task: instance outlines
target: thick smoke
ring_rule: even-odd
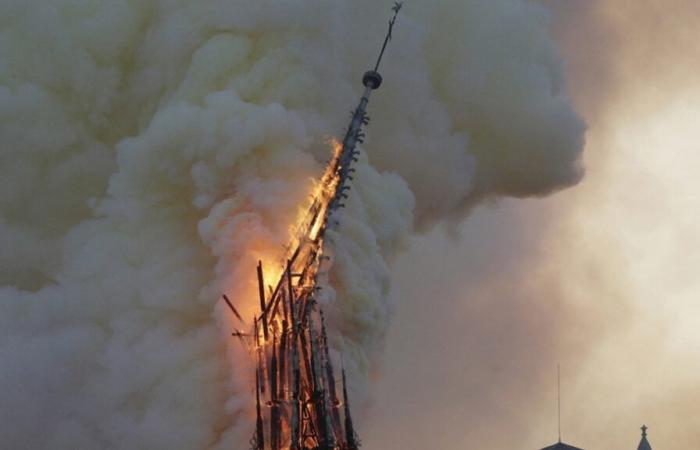
[[[586,179],[576,188],[543,201],[503,201],[498,208],[481,208],[459,228],[463,237],[456,243],[444,237],[439,229],[411,241],[410,252],[394,265],[394,294],[399,300],[385,351],[385,377],[374,385],[374,405],[363,430],[367,448],[421,448],[498,450],[542,448],[557,441],[556,365],[561,362],[562,440],[585,449],[636,449],[642,424],[647,423],[653,448],[700,449],[700,388],[698,314],[698,186],[694,171],[699,165],[696,141],[700,92],[697,75],[699,3],[691,0],[666,1],[545,0],[557,13],[553,26],[566,58],[567,76],[576,107],[587,118]]]
[[[359,95],[361,71],[370,65],[386,26],[384,10],[371,1],[179,1],[41,2],[1,0],[0,5],[0,283],[0,361],[0,441],[13,448],[245,448],[250,431],[249,362],[229,336],[230,320],[217,298],[226,291],[250,320],[254,309],[254,264],[261,257],[273,271],[294,220],[329,154],[328,137],[338,135]],[[348,358],[356,398],[361,398],[387,329],[391,308],[388,298],[389,263],[413,228],[460,217],[481,199],[497,196],[540,196],[577,182],[584,125],[568,105],[560,61],[547,33],[548,15],[542,7],[520,0],[442,1],[408,5],[398,24],[383,71],[386,83],[372,100],[370,135],[341,225],[330,233],[334,263],[324,301],[336,331],[334,346]]]

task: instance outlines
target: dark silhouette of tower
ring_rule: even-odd
[[[648,427],[644,424],[641,428],[642,432],[642,436],[640,442],[638,446],[638,450],[652,450],[652,448],[649,443],[647,439],[647,433]]]
[[[341,209],[355,171],[353,164],[357,159],[356,145],[363,142],[364,135],[361,129],[370,122],[366,110],[371,93],[382,85],[382,78],[378,71],[398,14],[402,5],[398,1],[392,9],[394,13],[374,69],[366,72],[362,80],[365,89],[341,144],[337,148],[322,177],[309,209],[298,225],[298,231],[290,246],[282,272],[273,285],[266,286],[262,261],[257,266],[260,309],[249,335],[238,331],[233,333],[251,352],[256,359],[255,382],[256,420],[255,433],[250,443],[253,450],[357,450],[360,445],[352,421],[349,404],[345,368],[342,369],[342,402],[337,393],[336,377],[329,348],[325,319],[315,299],[318,290],[317,275],[324,260],[324,239],[327,228],[336,224],[335,214]],[[225,301],[238,320],[243,320],[227,296],[223,296]]]
[[[561,423],[561,406],[560,371],[560,367],[561,366],[557,365],[557,413],[558,435],[558,442],[551,446],[547,447],[541,450],[584,450],[562,442]]]
[[[541,450],[582,450],[582,449],[560,442],[558,442],[558,443],[543,449]]]

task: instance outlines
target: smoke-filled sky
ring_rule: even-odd
[[[394,271],[397,317],[388,342],[384,376],[376,387],[376,403],[367,423],[366,444],[374,448],[417,448],[474,449],[541,448],[556,441],[556,364],[562,365],[562,425],[564,441],[588,449],[636,449],[642,423],[648,425],[653,449],[700,449],[700,284],[697,277],[700,221],[700,200],[695,171],[700,165],[697,125],[700,121],[700,84],[697,79],[700,5],[692,1],[549,1],[543,2],[553,9],[552,30],[565,59],[568,84],[575,106],[589,125],[585,155],[586,177],[578,186],[542,201],[509,201],[481,208],[460,226],[459,245],[439,230],[413,241],[408,257],[401,260]]]
[[[694,449],[699,447],[700,338],[693,272],[698,248],[692,137],[700,94],[693,79],[699,7],[688,1],[441,0],[406,4],[382,70],[386,82],[370,102],[371,126],[341,225],[328,234],[334,262],[322,301],[329,315],[334,349],[345,354],[364,448],[537,449],[556,439],[554,369],[562,363],[564,439],[588,449],[635,448],[639,426],[646,421],[655,448]],[[258,257],[274,269],[295,218],[330,152],[329,138],[337,136],[360,92],[359,77],[375,58],[389,13],[375,1],[56,1],[52,2],[0,0],[0,440],[6,448],[245,449],[251,432],[250,362],[230,338],[231,322],[218,296],[226,291],[249,319],[254,312],[254,267]]]

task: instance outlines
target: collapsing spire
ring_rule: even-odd
[[[321,179],[321,188],[298,228],[299,232],[290,248],[282,274],[267,296],[262,261],[257,266],[260,308],[260,314],[254,319],[252,344],[256,362],[255,378],[256,428],[251,443],[252,450],[357,450],[359,446],[350,414],[345,369],[342,367],[343,421],[328,340],[325,319],[314,297],[318,291],[317,276],[324,259],[324,239],[331,214],[344,206],[342,199],[347,198],[348,182],[355,170],[352,166],[357,160],[357,144],[363,142],[362,127],[370,122],[366,110],[371,92],[381,85],[383,79],[377,71],[393,32],[394,25],[402,4],[398,1],[392,9],[394,13],[375,68],[365,73],[363,77],[364,91],[340,147],[335,153]],[[224,297],[230,309],[238,316],[237,311],[228,298]],[[244,334],[237,332],[233,335],[243,339]]]

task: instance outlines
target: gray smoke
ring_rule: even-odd
[[[375,56],[386,25],[384,10],[372,2],[256,1],[39,2],[1,0],[0,5],[0,267],[0,361],[0,440],[13,448],[245,448],[250,432],[249,361],[229,337],[230,319],[217,298],[226,291],[250,319],[254,308],[254,264],[262,256],[272,269],[289,237],[289,230],[329,155],[328,137],[338,135],[359,95],[359,77]],[[389,266],[413,229],[464,216],[479,200],[501,196],[540,196],[576,183],[582,175],[579,163],[584,127],[567,100],[560,60],[549,36],[547,10],[522,0],[443,1],[407,5],[398,25],[382,72],[386,82],[369,105],[374,120],[341,227],[332,232],[333,267],[325,303],[332,320],[334,347],[348,358],[357,403],[366,395],[368,376],[379,355],[390,318]]]

